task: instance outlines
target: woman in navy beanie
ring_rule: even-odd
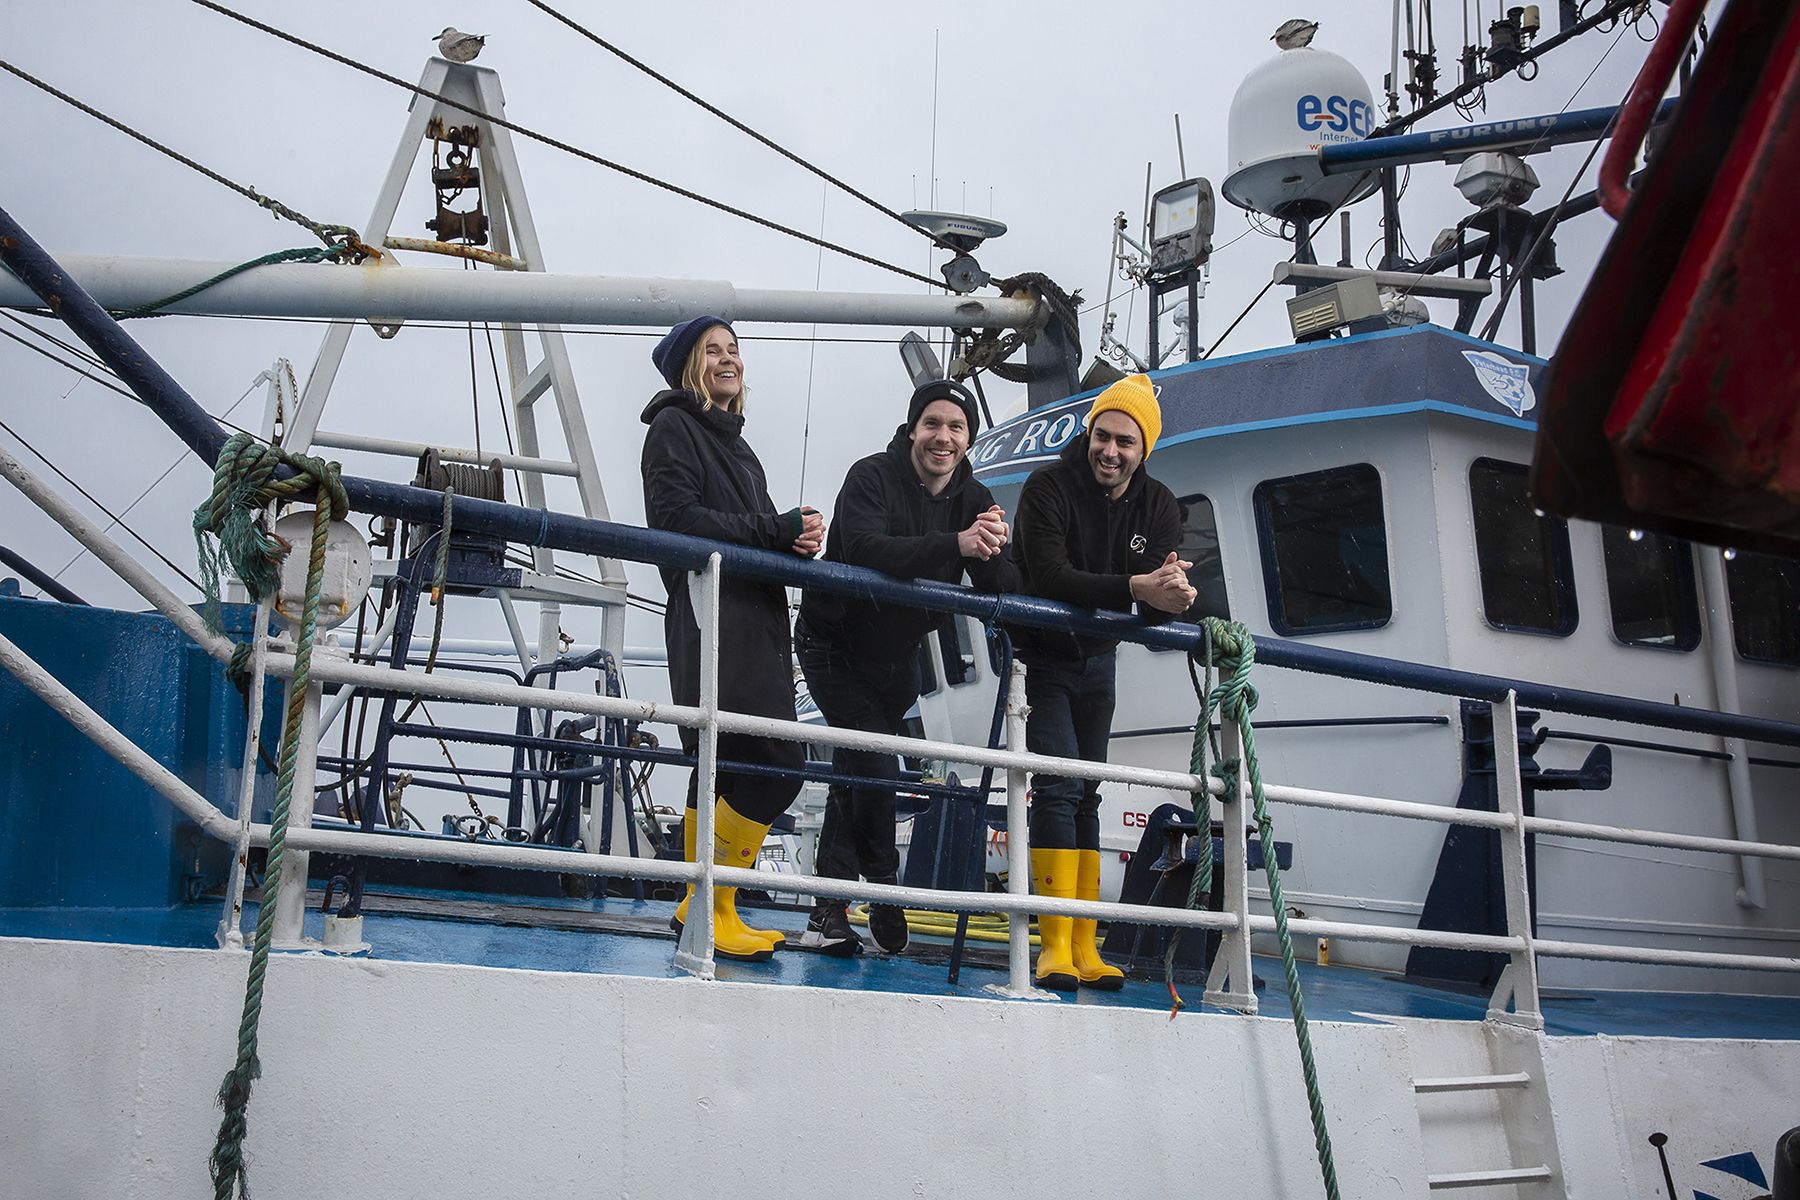
[[[653,398],[641,415],[648,428],[641,459],[647,525],[653,528],[812,557],[823,542],[823,517],[807,507],[778,513],[768,494],[764,469],[744,438],[744,372],[735,333],[727,321],[709,314],[676,325],[653,349],[651,359],[669,387]],[[786,591],[781,586],[726,576],[720,598],[719,704],[723,710],[795,720],[793,661]],[[771,823],[786,810],[801,786],[799,779],[733,775],[722,771],[717,775],[714,862],[752,868]],[[664,623],[673,701],[689,706],[699,704],[700,638],[684,570],[664,567],[661,572],[668,596]],[[734,888],[714,887],[715,952],[727,958],[765,960],[786,941],[780,932],[749,928],[736,913]],[[724,733],[718,737],[718,758],[801,770],[805,757],[800,743]],[[686,860],[697,860],[696,823],[692,810],[683,821]],[[685,753],[697,753],[698,731],[683,727],[679,733]],[[673,919],[678,929],[685,920],[692,886]],[[691,811],[697,804],[697,771],[686,800]]]

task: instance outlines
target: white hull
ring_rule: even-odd
[[[890,1196],[1162,1195],[1193,1190],[1245,1198],[1318,1195],[1320,1188],[1292,1030],[1285,1020],[1029,1003],[305,956],[273,959],[262,1021],[263,1074],[251,1104],[248,1148],[255,1196],[671,1195]],[[1800,1042],[1547,1037],[1477,1022],[1318,1023],[1312,1026],[1344,1197],[1425,1197],[1427,1175],[1548,1164],[1553,1180],[1515,1193],[1639,1200],[1662,1187],[1649,1132],[1668,1132],[1677,1179],[1702,1181],[1698,1162],[1750,1150],[1762,1161],[1792,1118]],[[0,947],[9,1000],[0,1009],[0,1169],[9,1196],[193,1197],[209,1191],[205,1163],[219,1122],[213,1096],[234,1049],[247,955],[7,938]],[[1532,1076],[1524,1089],[1415,1096],[1415,1080],[1512,1071]]]

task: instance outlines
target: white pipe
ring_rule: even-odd
[[[1722,553],[1706,547],[1698,547],[1703,589],[1707,610],[1708,658],[1714,682],[1716,706],[1722,712],[1741,713],[1732,638],[1728,630],[1728,592]],[[1721,744],[1728,756],[1726,764],[1727,780],[1734,836],[1753,842],[1757,837],[1757,824],[1747,748],[1742,738],[1721,738]],[[1767,905],[1761,861],[1741,856],[1737,861],[1740,880],[1736,901],[1745,908],[1762,908]]]
[[[1026,770],[1015,766],[1006,770],[1007,848],[1009,864],[1007,890],[1012,897],[1024,897],[1029,893],[1031,878]],[[1030,995],[1035,987],[1031,971],[1029,916],[1021,912],[1012,914],[1008,924],[1009,992],[1018,996]],[[1005,723],[1006,748],[1016,753],[1024,748],[1029,711],[1025,692],[1026,665],[1014,659],[1007,683]]]
[[[713,909],[717,884],[715,876],[716,817],[715,804],[717,777],[719,666],[722,558],[717,552],[710,555],[704,570],[688,577],[690,600],[697,620],[701,641],[699,712],[703,719],[699,729],[695,778],[696,806],[684,819],[693,820],[698,876],[674,958],[675,965],[703,979],[714,979],[716,934]]]
[[[267,637],[273,597],[266,597],[257,606],[253,624],[251,670],[246,709],[246,727],[237,815],[238,830],[228,874],[225,900],[216,942],[222,948],[243,946],[241,923],[250,829],[253,817],[266,682]]]
[[[1650,831],[1529,816],[1524,821],[1525,830],[1533,833],[1593,839],[1649,846],[1768,858],[1800,860],[1800,846]]]
[[[972,328],[1020,327],[1038,319],[1036,302],[1011,298],[740,289],[727,282],[405,267],[370,263],[355,267],[321,264],[275,264],[246,272],[160,310],[171,313],[461,322],[475,320],[526,324],[667,326],[708,312],[734,321]],[[238,265],[229,262],[70,254],[57,257],[66,274],[106,308],[131,308],[179,292]],[[30,289],[9,275],[0,274],[0,307],[38,307],[42,302]]]
[[[1800,971],[1800,958],[1658,949],[1539,940],[1534,943],[1539,955],[1603,961],[1634,962],[1659,965],[1790,972]]]
[[[317,431],[312,438],[313,447],[353,450],[417,459],[430,450],[436,450],[440,461],[472,464],[484,466],[496,461],[504,468],[538,472],[542,474],[575,477],[579,473],[574,464],[559,460],[492,452],[479,453],[473,449],[439,446],[331,431]]]
[[[0,667],[4,667],[77,729],[176,806],[185,815],[197,823],[208,835],[231,843],[237,836],[237,823],[218,810],[201,795],[122,734],[9,639],[0,634]]]
[[[23,494],[61,526],[210,655],[221,661],[228,661],[235,648],[230,640],[209,630],[199,616],[94,524],[45,485],[13,456],[0,448],[0,472]]]
[[[288,833],[311,828],[316,798],[316,756],[319,737],[321,688],[316,678],[309,686],[302,703],[301,720],[295,743],[296,759],[290,794]],[[303,936],[310,860],[309,851],[291,844],[284,846],[281,876],[274,902],[276,906],[271,943],[276,949],[300,949],[310,945]],[[369,798],[365,793],[364,802],[385,806],[385,797]],[[263,903],[271,902],[265,888]]]

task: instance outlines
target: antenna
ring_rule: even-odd
[[[1185,166],[1185,156],[1179,112],[1174,114],[1174,120],[1178,154],[1178,162],[1180,174],[1180,178],[1184,180],[1188,177]]]

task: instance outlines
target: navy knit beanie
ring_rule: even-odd
[[[695,344],[714,326],[723,326],[735,337],[735,331],[727,321],[715,315],[701,315],[676,325],[656,344],[651,354],[653,364],[671,388],[679,388],[685,363]]]
[[[935,400],[948,400],[962,408],[966,416],[971,440],[978,433],[980,425],[978,405],[973,395],[962,385],[950,379],[930,380],[919,386],[912,395],[909,405],[906,426],[909,433],[915,426],[926,408]]]

